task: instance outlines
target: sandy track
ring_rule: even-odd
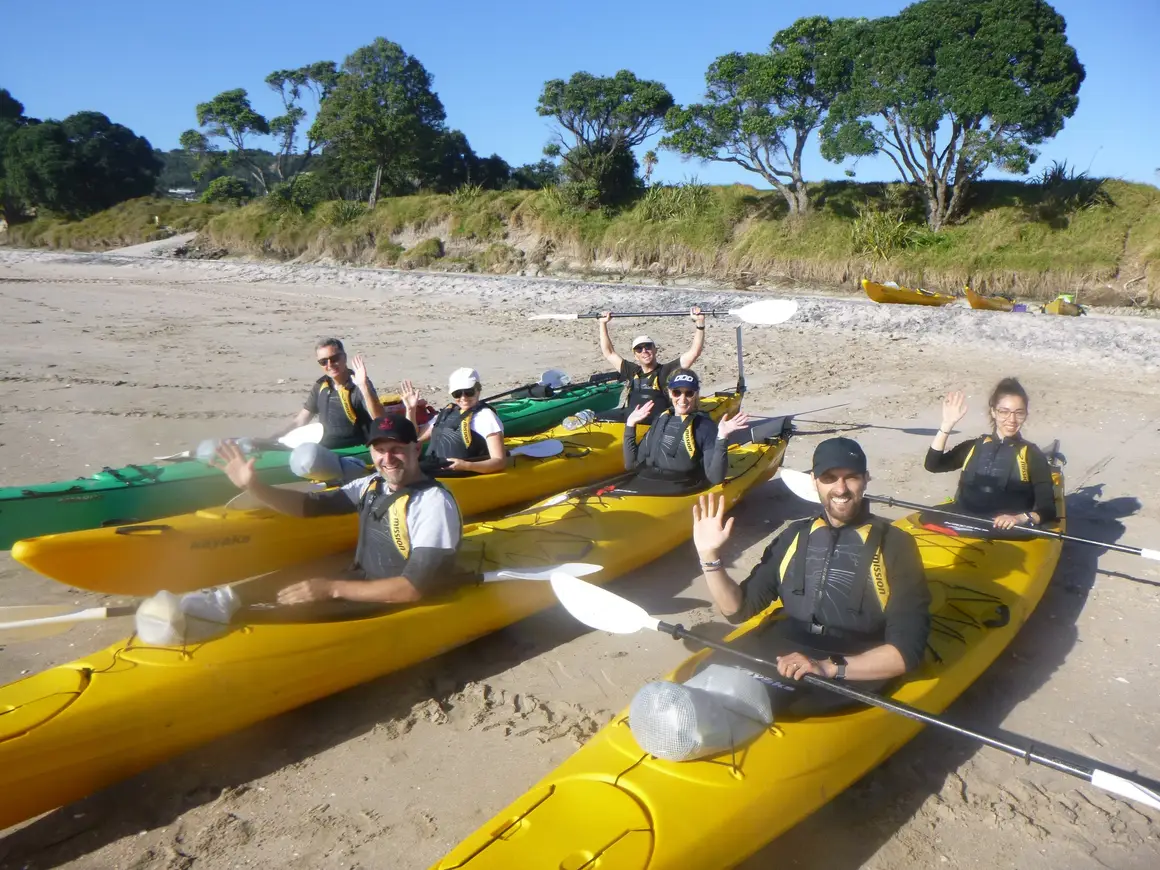
[[[8,340],[0,348],[0,479],[9,484],[55,479],[175,450],[203,437],[265,432],[297,408],[317,370],[310,357],[313,339],[332,332],[366,355],[381,390],[406,375],[441,394],[449,369],[471,363],[495,389],[523,382],[556,365],[579,377],[602,369],[592,322],[527,323],[529,311],[636,307],[660,294],[665,308],[700,301],[725,307],[754,298],[743,294],[540,281],[239,263],[173,263],[126,257],[0,252],[0,298]],[[664,637],[594,635],[554,610],[411,670],[344,693],[226,738],[0,837],[0,867],[166,870],[278,864],[290,868],[425,867],[564,758],[650,679],[676,663],[686,650]],[[836,430],[857,436],[869,453],[877,492],[918,500],[946,496],[954,481],[921,471],[943,391],[961,385],[972,395],[972,422],[981,429],[981,400],[998,376],[1019,374],[1034,396],[1028,435],[1042,443],[1060,437],[1066,455],[1072,530],[1079,535],[1155,547],[1160,539],[1160,395],[1156,390],[1160,323],[1104,317],[1069,319],[876,306],[860,301],[802,296],[802,318],[782,327],[745,330],[750,412],[803,411],[844,402],[846,406],[803,416],[787,464],[804,469],[814,443]],[[1142,868],[1160,865],[1159,821],[1075,782],[938,734],[925,733],[878,770],[745,864],[746,868]],[[1133,556],[1069,547],[1051,589],[1013,646],[952,710],[964,722],[1026,734],[1158,778],[1156,669],[1159,571]],[[656,612],[721,633],[687,545],[614,587]],[[777,483],[756,490],[740,511],[734,559],[739,571],[753,564],[774,530],[803,509]],[[7,681],[112,641],[127,631],[124,622],[6,648],[0,655],[0,679]],[[39,578],[4,557],[0,561],[0,599],[9,602],[104,600]],[[725,388],[735,379],[731,327],[714,321],[699,369],[707,384]],[[672,319],[643,327],[674,355],[688,343],[690,324]],[[641,321],[613,323],[622,350]]]

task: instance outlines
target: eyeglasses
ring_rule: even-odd
[[[637,346],[633,348],[634,352],[639,353],[646,351],[655,350],[655,344],[650,343],[648,344],[642,344]]]
[[[464,390],[455,390],[451,392],[451,397],[454,399],[458,399],[475,395],[477,387]]]
[[[318,364],[324,367],[330,364],[336,364],[345,358],[345,353],[340,353],[317,359]]]
[[[996,416],[1002,419],[1013,417],[1018,420],[1026,419],[1028,412],[1025,410],[1019,410],[999,408],[994,408],[993,410]]]
[[[696,395],[697,391],[692,389],[685,389],[678,388],[674,389],[670,389],[671,396],[675,398],[682,397],[692,398]]]

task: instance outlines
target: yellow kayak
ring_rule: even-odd
[[[970,307],[977,310],[1012,311],[1014,306],[1014,301],[1002,297],[984,296],[971,289],[970,287],[965,287],[964,291]]]
[[[915,289],[889,286],[862,279],[861,284],[867,296],[877,303],[888,304],[910,304],[932,306],[939,306],[951,304],[958,301],[956,297],[945,295],[922,289]]]
[[[16,542],[11,553],[16,560],[43,575],[72,586],[110,594],[149,595],[162,589],[177,593],[240,580],[355,547],[358,523],[353,515],[301,519],[264,509],[237,510],[222,506],[152,522],[48,535]],[[508,448],[533,440],[557,438],[565,443],[565,452],[550,458],[515,457],[507,470],[495,474],[443,479],[465,517],[477,516],[623,473],[623,423],[604,422],[571,431],[560,426],[532,438],[506,440]],[[720,393],[702,400],[701,407],[716,419],[740,407],[740,393]]]
[[[1062,297],[1058,297],[1042,307],[1043,312],[1047,314],[1067,316],[1079,316],[1085,313],[1083,307]]]
[[[0,768],[5,782],[0,792],[0,829],[80,798],[198,744],[438,654],[556,604],[549,582],[507,580],[481,583],[414,605],[390,609],[381,615],[339,621],[306,623],[251,622],[220,638],[180,649],[145,646],[131,637],[104,650],[0,688]],[[572,561],[596,562],[603,570],[586,578],[601,584],[670,552],[691,537],[691,507],[697,495],[658,497],[613,493],[571,498],[551,506],[533,507],[507,517],[466,527],[459,562],[464,569],[532,568]],[[782,462],[788,432],[764,442],[730,448],[728,481],[711,489],[735,504],[750,488],[770,478]]]
[[[641,751],[628,726],[626,709],[567,761],[470,836],[437,865],[438,870],[541,867],[598,867],[604,870],[716,870],[733,866],[815,811],[899,749],[919,731],[920,724],[878,708],[860,707],[813,718],[776,720],[773,727],[731,754],[678,763],[660,760]],[[920,670],[887,694],[930,713],[939,713],[972,684],[1006,647],[1038,603],[1054,571],[1062,545],[1057,539],[1036,538],[1020,542],[965,538],[921,526],[912,515],[895,523],[917,539],[932,592],[933,625],[927,660]],[[704,652],[687,660],[665,679],[683,682],[710,658]],[[775,612],[758,615],[728,636],[730,641],[778,616]],[[1056,475],[1057,506],[1063,516],[1062,476]],[[724,654],[712,660],[737,665]]]

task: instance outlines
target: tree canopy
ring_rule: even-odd
[[[1067,38],[1065,20],[1044,0],[921,0],[894,17],[876,20],[865,30],[855,60],[849,88],[835,99],[821,133],[823,155],[831,160],[885,153],[905,180],[917,185],[926,198],[928,223],[934,230],[961,217],[967,206],[970,186],[989,166],[1024,174],[1036,157],[1034,146],[1057,134],[1078,106],[1078,91],[1086,73]]]
[[[701,160],[732,163],[761,176],[785,197],[791,214],[808,212],[809,200],[802,168],[802,156],[810,135],[823,123],[831,104],[846,84],[851,66],[848,52],[858,24],[816,16],[801,19],[775,35],[767,53],[732,53],[717,58],[707,70],[705,102],[671,109],[664,118],[666,135],[660,146]]]

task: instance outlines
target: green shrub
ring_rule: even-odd
[[[238,206],[253,198],[253,192],[249,185],[243,180],[233,176],[223,176],[212,180],[200,197],[200,203],[224,203]]]
[[[406,251],[398,260],[398,265],[402,268],[408,269],[423,268],[444,256],[445,252],[442,241],[438,238],[429,238],[420,242],[412,248]]]
[[[324,203],[319,208],[319,214],[323,222],[332,227],[344,226],[352,223],[367,214],[368,210],[365,204],[360,201],[338,200]]]
[[[383,238],[376,243],[375,252],[375,263],[382,265],[395,265],[405,250],[403,246],[387,238]]]
[[[275,211],[306,215],[326,199],[326,188],[312,172],[303,172],[290,181],[277,184],[272,187],[267,198],[269,206]]]

